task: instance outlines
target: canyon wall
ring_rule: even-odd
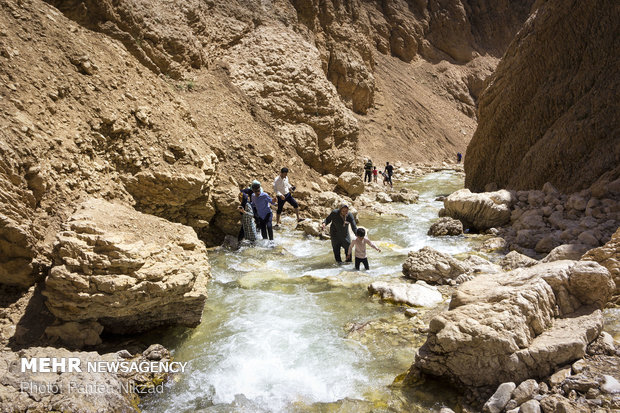
[[[563,192],[573,192],[589,187],[603,175],[603,180],[612,181],[620,175],[620,137],[618,127],[618,98],[620,83],[617,72],[620,61],[617,51],[620,46],[617,27],[620,16],[620,6],[611,0],[597,0],[589,2],[551,0],[543,3],[529,19],[511,44],[479,101],[479,125],[468,147],[465,162],[466,186],[474,191],[483,191],[486,185],[517,189],[540,189],[545,182],[550,182]]]
[[[459,0],[422,2],[392,1],[213,1],[7,0],[0,5],[0,199],[0,282],[24,287],[44,278],[54,263],[52,246],[60,229],[81,202],[92,197],[123,203],[143,212],[192,227],[201,239],[212,245],[237,229],[236,194],[239,187],[257,178],[268,185],[283,165],[290,167],[293,182],[329,186],[320,175],[361,169],[363,157],[372,155],[374,161],[432,161],[452,158],[457,151],[463,152],[476,124],[475,105],[485,80],[530,10],[533,0],[495,4]]]

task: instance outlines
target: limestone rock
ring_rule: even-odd
[[[309,143],[312,145],[310,151],[319,156],[315,160],[303,155],[304,160],[320,172],[329,172],[338,174],[351,170],[354,159],[353,149],[356,145],[359,129],[357,121],[350,110],[340,101],[335,87],[324,75],[319,52],[315,46],[295,31],[287,29],[285,25],[278,22],[274,24],[261,24],[243,36],[228,50],[224,58],[228,64],[232,82],[286,128],[288,134],[299,125],[303,125],[298,133],[293,132],[293,136],[304,137],[295,147],[298,152],[307,151],[299,146]],[[307,126],[313,128],[311,133]]]
[[[602,377],[604,377],[604,381],[601,386],[601,390],[602,390],[607,393],[613,394],[617,394],[620,393],[620,382],[615,378],[609,375],[606,375]]]
[[[513,398],[516,402],[518,406],[529,400],[538,392],[539,387],[537,382],[533,379],[528,379],[519,384],[513,392]]]
[[[620,295],[620,227],[613,235],[610,241],[598,248],[592,249],[583,255],[582,259],[597,262],[608,269],[616,285],[616,289],[614,295]]]
[[[503,188],[520,189],[540,188],[548,181],[563,192],[571,192],[588,187],[607,171],[618,170],[619,161],[618,153],[610,150],[618,146],[615,117],[618,108],[606,105],[618,95],[620,80],[615,74],[614,66],[606,63],[611,56],[615,56],[617,45],[616,23],[620,17],[613,0],[598,0],[591,2],[555,0],[542,3],[527,21],[512,42],[491,78],[479,101],[479,124],[467,150],[465,161],[466,187],[481,192],[487,183],[494,182]],[[572,64],[588,50],[587,66]],[[603,10],[614,10],[610,14]]]
[[[484,241],[480,249],[487,252],[498,251],[505,250],[507,246],[507,243],[505,239],[501,237],[494,237],[488,239]]]
[[[361,177],[359,175],[352,172],[343,172],[338,178],[338,186],[344,190],[349,196],[356,196],[362,194],[364,191],[364,184]]]
[[[33,284],[35,280],[33,261],[37,254],[36,247],[36,239],[33,226],[34,215],[32,211],[36,205],[36,200],[32,193],[28,190],[26,180],[14,173],[14,168],[11,164],[12,152],[6,152],[0,148],[0,198],[3,202],[0,202],[0,283],[22,287],[27,287]]]
[[[561,260],[576,260],[580,259],[585,252],[589,250],[590,247],[582,244],[564,244],[554,248],[542,259],[542,262],[549,262]]]
[[[557,261],[497,274],[483,274],[461,285],[452,298],[449,310],[433,318],[429,325],[430,332],[427,340],[416,356],[415,366],[428,374],[441,377],[464,386],[491,386],[510,381],[518,382],[531,378],[541,378],[551,373],[560,366],[583,357],[587,346],[601,333],[603,318],[599,309],[610,297],[612,290],[611,278],[607,270],[598,264],[586,265],[581,261]]]
[[[136,199],[136,209],[143,212],[163,217],[169,220],[191,226],[199,233],[208,226],[216,211],[209,197],[214,185],[216,167],[219,159],[213,154],[188,160],[188,164],[178,165],[160,165],[151,169],[141,171],[133,175],[124,175],[122,179],[126,189]],[[177,151],[184,150],[181,146]]]
[[[475,254],[471,254],[461,262],[465,264],[471,269],[469,271],[472,273],[494,273],[501,272],[501,267],[491,262],[490,261]]]
[[[540,403],[538,400],[528,400],[520,406],[519,412],[522,413],[539,413],[541,412]]]
[[[449,255],[441,253],[429,247],[423,247],[421,250],[409,252],[408,256],[402,267],[404,276],[415,280],[421,280],[429,283],[440,284],[444,284],[450,279],[454,279],[460,275],[467,272],[471,269],[467,264],[456,259]]]
[[[510,221],[510,205],[514,202],[509,191],[501,190],[496,192],[482,193],[472,193],[467,189],[463,189],[450,194],[444,201],[445,214],[450,217],[457,219],[463,222],[465,227],[471,227],[479,230],[483,230],[504,225]]]
[[[368,289],[371,294],[378,294],[383,300],[420,307],[432,307],[443,301],[441,293],[434,287],[429,285],[422,281],[419,281],[414,284],[408,283],[399,283],[380,281],[376,281],[369,285]]]
[[[499,260],[498,264],[505,270],[513,270],[518,268],[529,267],[536,265],[538,261],[515,251],[511,251],[505,256]]]
[[[393,200],[387,193],[383,192],[378,192],[376,195],[376,201],[380,202],[381,203],[391,203]]]
[[[305,234],[317,237],[321,236],[322,234],[325,235],[321,229],[321,223],[317,221],[311,220],[305,220],[297,223],[297,228],[302,230]]]
[[[404,187],[401,191],[392,193],[390,195],[393,202],[398,202],[408,204],[412,204],[417,202],[419,198],[419,193],[416,191],[408,190]]]
[[[488,413],[499,413],[503,411],[509,401],[510,401],[512,392],[515,388],[515,383],[511,382],[507,382],[500,385],[492,396],[485,404],[483,407],[483,412]]]
[[[86,346],[95,346],[102,343],[100,336],[103,330],[103,326],[95,321],[90,321],[80,322],[70,321],[68,322],[50,326],[46,328],[45,333],[53,342],[58,341],[69,348],[82,348]]]
[[[47,298],[47,306],[57,318],[66,322],[98,321],[106,331],[114,333],[135,333],[166,325],[196,326],[200,322],[206,295],[206,284],[209,277],[209,266],[204,245],[199,241],[191,228],[138,212],[128,207],[96,199],[91,199],[84,202],[66,223],[65,230],[58,234],[54,251],[56,264],[51,270],[46,282],[44,293]]]
[[[448,217],[440,218],[432,224],[427,233],[428,235],[435,236],[454,236],[463,234],[463,226],[461,221]]]

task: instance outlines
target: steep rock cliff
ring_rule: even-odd
[[[497,6],[458,0],[422,2],[332,1],[296,0],[215,2],[211,1],[7,0],[0,5],[0,198],[0,283],[26,286],[43,277],[52,264],[52,245],[59,228],[85,198],[96,197],[123,203],[138,210],[192,227],[201,239],[213,244],[237,228],[238,215],[234,207],[236,190],[254,179],[269,183],[283,165],[289,166],[294,182],[316,182],[327,187],[319,174],[357,170],[363,156],[373,155],[373,161],[441,160],[463,150],[475,126],[474,105],[487,75],[529,11],[532,1],[504,2]]]
[[[519,189],[540,189],[545,182],[550,182],[563,192],[574,192],[588,187],[609,170],[616,178],[620,172],[620,138],[617,119],[620,82],[617,72],[620,61],[617,51],[620,47],[617,26],[620,16],[618,4],[610,0],[598,0],[590,2],[552,0],[543,3],[529,19],[509,47],[479,102],[479,125],[468,148],[465,162],[466,186],[475,191],[482,191],[487,184],[494,183],[501,187]]]

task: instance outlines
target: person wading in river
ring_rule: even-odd
[[[287,201],[293,207],[297,218],[297,222],[302,222],[304,218],[300,218],[299,213],[299,206],[296,200],[293,198],[292,193],[296,188],[289,183],[287,175],[289,171],[288,168],[284,167],[274,181],[274,190],[277,197],[278,206],[277,209],[275,229],[279,227],[281,215],[285,204]]]
[[[371,178],[373,165],[371,160],[369,159],[368,159],[365,164],[364,167],[365,174],[364,175],[364,182],[368,181],[366,182],[370,183],[371,182]]]
[[[340,249],[343,248],[346,256],[348,252],[351,241],[349,230],[349,226],[355,234],[357,227],[354,217],[349,211],[348,205],[342,204],[339,209],[334,209],[322,224],[322,229],[325,229],[325,226],[331,223],[330,230],[330,234],[333,251],[336,262],[340,263],[342,262]],[[348,257],[347,262],[351,262],[351,258]]]
[[[242,216],[241,220],[242,222],[242,226],[239,232],[238,237],[238,241],[241,242],[245,237],[249,242],[254,242],[257,238],[256,228],[254,220],[254,212],[252,207],[249,201],[249,197],[247,193],[242,191],[241,193],[240,191],[241,203],[238,209]]]
[[[263,191],[259,182],[255,180],[252,184],[251,188],[253,192],[251,198],[251,204],[256,209],[257,215],[257,223],[262,235],[263,239],[273,240],[272,217],[271,205],[275,204],[274,200],[265,192]]]
[[[366,236],[366,229],[359,227],[356,232],[356,238],[351,243],[348,249],[347,260],[351,259],[352,250],[355,249],[355,269],[358,270],[360,269],[360,264],[364,264],[365,269],[368,270],[369,266],[368,260],[366,254],[366,245],[369,245],[373,248],[379,252],[381,252],[381,249],[371,242]]]

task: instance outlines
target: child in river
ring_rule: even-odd
[[[349,247],[347,256],[347,260],[350,260],[353,248],[355,247],[355,269],[358,270],[360,269],[360,264],[364,264],[365,269],[368,270],[369,266],[368,260],[366,256],[366,245],[369,245],[380,253],[382,251],[366,237],[366,229],[359,227],[356,231],[356,239],[352,241]]]

